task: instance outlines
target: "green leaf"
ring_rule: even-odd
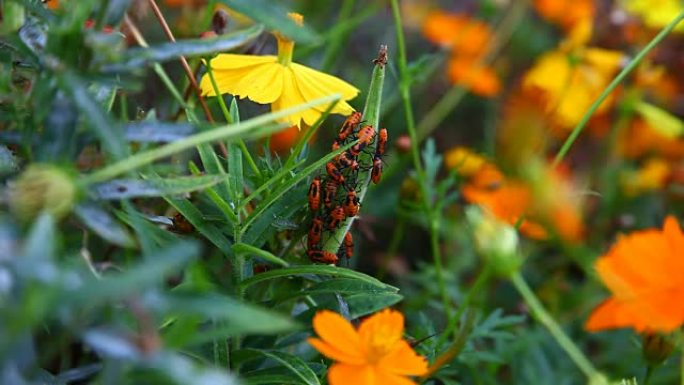
[[[352,319],[364,316],[378,311],[391,306],[399,302],[403,299],[402,295],[394,293],[368,294],[360,293],[362,294],[356,294],[344,297],[348,305],[350,310],[349,312]]]
[[[251,277],[245,280],[241,283],[241,287],[245,289],[257,283],[277,278],[283,278],[293,276],[310,275],[308,274],[319,275],[327,275],[360,280],[381,288],[390,288],[397,289],[380,281],[373,277],[350,269],[340,267],[324,265],[301,265],[264,272]]]
[[[23,249],[22,258],[37,263],[42,260],[51,260],[55,258],[56,254],[56,231],[55,222],[52,216],[46,213],[42,213],[36,220],[33,225],[27,238]]]
[[[307,385],[320,385],[318,378],[311,368],[303,361],[298,357],[283,352],[272,350],[244,349],[256,352],[259,354],[276,361],[293,373],[297,378]]]
[[[85,116],[85,120],[99,138],[101,143],[105,150],[117,160],[125,158],[128,154],[128,149],[123,139],[123,135],[121,127],[113,122],[97,102],[93,96],[88,90],[84,81],[70,71],[64,71],[57,76],[57,80],[60,87],[66,94],[70,96],[81,113]]]
[[[360,294],[358,293],[372,295],[386,293],[396,293],[398,289],[391,286],[380,287],[377,285],[356,279],[342,278],[336,278],[327,280],[317,283],[304,291],[307,295],[327,293],[333,293],[343,295]]]
[[[312,107],[328,103],[339,99],[341,95],[331,95],[296,106],[275,112],[264,114],[246,121],[234,124],[230,124],[197,134],[175,142],[169,143],[154,149],[137,153],[86,176],[82,180],[82,184],[90,184],[104,181],[166,157],[195,147],[201,144],[208,143],[219,140],[233,139],[237,138],[256,139],[270,134],[286,127],[286,124],[269,124],[275,120]]]
[[[255,334],[261,335],[282,333],[292,331],[300,327],[290,318],[274,311],[251,304],[242,302],[229,297],[217,295],[198,295],[193,293],[185,295],[178,294],[161,299],[157,303],[161,311],[176,317],[188,317],[199,316],[203,319],[214,321],[211,327],[203,327],[201,332],[196,333],[190,337],[188,343],[193,344],[199,344],[211,341],[216,338],[227,338],[235,336]]]
[[[117,200],[146,197],[158,197],[166,195],[179,195],[207,188],[227,179],[225,177],[214,175],[205,175],[203,176],[182,177],[174,178],[153,178],[145,180],[129,179],[118,179],[90,186],[90,194],[94,199],[103,200]]]
[[[99,304],[104,301],[121,299],[138,294],[146,288],[163,283],[164,278],[170,274],[178,271],[199,253],[199,247],[195,242],[179,241],[162,249],[139,264],[131,266],[122,273],[104,277],[100,279],[93,277],[80,285],[77,289],[66,293],[62,296],[65,300],[82,306]]]
[[[257,25],[249,28],[209,39],[197,39],[181,40],[174,42],[163,43],[149,48],[135,48],[127,50],[120,62],[103,66],[103,71],[115,72],[135,70],[150,63],[157,63],[176,59],[182,56],[188,57],[208,55],[218,52],[222,52],[232,50],[254,39],[262,32],[263,28]]]
[[[75,214],[85,226],[107,241],[118,246],[128,248],[136,247],[136,242],[128,231],[106,211],[94,204],[88,203],[84,203],[76,206],[74,210]]]
[[[127,124],[124,128],[125,137],[129,141],[144,143],[165,142],[171,142],[183,139],[195,133],[195,129],[191,124],[183,123],[173,123],[154,121],[145,120]]]
[[[288,267],[289,263],[276,256],[269,252],[258,248],[248,244],[242,243],[236,243],[232,248],[234,253],[238,255],[248,255],[252,254],[257,256],[269,262],[286,267]]]
[[[249,17],[255,21],[263,24],[271,30],[275,30],[291,39],[299,42],[314,43],[319,39],[315,32],[306,26],[306,19],[303,26],[299,26],[286,15],[290,11],[276,2],[265,0],[220,0],[220,2],[226,5],[230,8]]]
[[[220,230],[213,225],[205,221],[202,214],[189,200],[177,198],[165,197],[164,199],[170,204],[190,222],[196,229],[202,235],[226,255],[232,255],[231,242]]]

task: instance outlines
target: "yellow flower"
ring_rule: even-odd
[[[322,354],[336,361],[328,370],[328,381],[330,385],[383,385],[387,384],[402,385],[415,384],[406,376],[419,376],[427,373],[427,362],[424,357],[418,355],[403,338],[404,318],[401,313],[390,309],[386,309],[363,320],[357,330],[339,314],[326,310],[318,312],[313,319],[313,327],[320,338],[309,338],[308,342]]]
[[[590,21],[588,20],[577,25],[558,49],[543,55],[524,77],[523,86],[527,92],[543,92],[546,112],[552,115],[554,122],[562,128],[570,129],[576,125],[591,105],[610,82],[620,66],[623,58],[622,52],[596,48],[584,47],[591,37],[591,28]],[[609,97],[598,109],[599,113],[606,110],[613,102]]]
[[[668,24],[679,14],[684,10],[684,5],[682,5],[681,0],[623,0],[624,8],[629,12],[641,17],[646,25],[651,28],[658,29],[663,27]],[[684,31],[684,26],[680,25],[675,29],[679,31]]]
[[[278,56],[268,55],[261,56],[234,54],[219,54],[209,62],[220,93],[228,93],[240,98],[247,98],[259,104],[271,104],[271,111],[281,110],[334,94],[340,94],[343,100],[338,102],[331,112],[347,116],[355,110],[345,101],[355,97],[359,90],[345,81],[302,65],[292,62],[294,42],[276,32],[274,34],[278,43]],[[322,105],[293,114],[279,120],[300,127],[302,122],[312,126],[328,106]],[[200,86],[204,95],[215,96],[215,92],[208,74],[201,79]],[[301,26],[303,17],[297,14],[288,15]]]
[[[454,170],[460,175],[468,177],[472,176],[488,163],[488,160],[482,156],[465,147],[457,146],[445,153],[444,161],[447,168],[451,170]]]
[[[635,171],[630,171],[621,175],[621,184],[627,195],[634,196],[646,192],[662,189],[666,184],[671,173],[671,167],[667,161],[659,158],[654,158],[646,161],[642,167]]]

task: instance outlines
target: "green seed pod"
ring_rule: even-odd
[[[30,221],[44,211],[48,212],[58,219],[68,214],[73,208],[77,194],[77,189],[72,177],[60,168],[45,164],[33,164],[28,167],[13,183],[10,187],[10,207],[13,213],[22,221]]]
[[[675,343],[672,336],[655,333],[650,334],[642,334],[642,354],[645,360],[651,365],[658,365],[660,364],[671,355],[675,348]]]

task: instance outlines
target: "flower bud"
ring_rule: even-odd
[[[517,250],[518,242],[518,235],[516,230],[509,224],[501,221],[489,213],[475,206],[471,206],[466,209],[466,215],[470,223],[473,227],[473,232],[476,250],[490,265],[493,269],[494,273],[500,276],[507,277],[513,274],[519,269],[523,262],[519,255]]]
[[[642,354],[645,360],[651,365],[656,365],[660,364],[671,355],[675,348],[675,343],[673,340],[672,336],[655,333],[650,334],[642,334]]]
[[[77,190],[72,177],[58,167],[44,164],[35,164],[28,167],[11,185],[9,198],[11,211],[21,220],[28,221],[36,217],[39,213],[46,211],[58,219],[68,214],[74,206]]]

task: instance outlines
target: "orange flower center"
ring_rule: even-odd
[[[393,328],[384,326],[375,330],[373,334],[369,336],[366,346],[367,346],[367,361],[372,364],[376,363],[385,356],[390,353],[395,349],[397,343],[401,341],[402,338],[401,333],[397,333],[397,330]]]

